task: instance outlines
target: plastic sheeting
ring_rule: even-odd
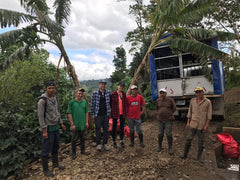
[[[214,94],[220,94],[220,95],[224,94],[225,82],[223,67],[223,66],[222,62],[217,59],[215,60],[213,60],[212,66],[213,76],[213,80]],[[218,48],[217,39],[215,38],[213,39],[212,40],[212,47],[216,48],[217,50]]]
[[[149,59],[150,75],[150,82],[151,86],[152,100],[154,101],[158,98],[158,94],[157,81],[156,67],[155,62],[154,56],[151,54],[150,53]]]

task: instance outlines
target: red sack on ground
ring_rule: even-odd
[[[222,134],[217,134],[217,138],[223,145],[223,155],[229,158],[238,158],[239,156],[239,148],[237,143],[230,134],[226,133],[220,133]]]
[[[130,131],[128,126],[125,126],[124,129],[124,136],[125,134],[127,138],[130,139]],[[134,136],[137,137],[136,131]]]
[[[109,126],[108,130],[109,132],[112,131],[113,124],[113,120],[111,117],[109,120]],[[120,130],[120,121],[118,118],[116,131],[119,132]]]
[[[230,134],[226,133],[220,133],[222,134],[217,134],[217,139],[223,144],[230,144],[233,140],[233,138]]]

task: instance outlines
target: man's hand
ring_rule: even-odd
[[[74,124],[71,126],[72,130],[72,131],[76,131],[76,126]]]
[[[207,127],[205,126],[204,125],[203,131],[206,132],[207,131]]]
[[[190,125],[189,121],[188,123],[187,121],[186,128],[187,129],[188,129]]]
[[[43,138],[46,139],[48,139],[48,134],[46,129],[42,129]]]
[[[65,130],[66,130],[66,126],[63,124],[61,124],[62,129]]]
[[[88,128],[89,126],[88,122],[86,122],[85,127]]]

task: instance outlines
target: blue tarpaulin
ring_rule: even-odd
[[[151,86],[152,100],[154,101],[158,98],[158,94],[157,81],[156,67],[154,58],[153,54],[150,54],[149,59],[150,75],[150,82]]]
[[[224,76],[223,65],[221,61],[217,59],[215,60],[213,60],[212,65],[213,76],[213,80],[214,94],[220,94],[220,95],[224,94],[225,83]],[[215,39],[212,39],[212,47],[216,48],[217,49],[218,49],[217,38],[213,38]]]

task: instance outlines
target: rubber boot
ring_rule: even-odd
[[[64,170],[66,168],[63,166],[59,165],[58,158],[58,153],[54,154],[52,154],[52,158],[53,168],[57,168],[61,170]]]
[[[72,158],[73,160],[76,159],[76,144],[72,144]]]
[[[167,136],[168,144],[168,151],[170,155],[173,155],[172,143],[173,139],[170,135],[168,138]]]
[[[158,145],[157,152],[161,152],[162,148],[162,144],[163,138],[164,136],[160,134],[158,136]]]
[[[134,146],[134,133],[130,133],[130,139],[131,141],[129,146],[132,147]]]
[[[143,140],[143,134],[139,134],[140,146],[143,147],[144,147]]]
[[[42,164],[44,175],[48,177],[53,177],[54,176],[52,172],[52,171],[49,170],[48,165],[48,157],[44,157],[43,159],[42,157]]]
[[[201,148],[198,148],[198,151],[197,158],[200,163],[204,163],[204,160],[203,162],[202,157],[203,147],[199,147]]]
[[[81,152],[81,154],[88,155],[89,155],[89,153],[85,151],[85,140],[83,139],[84,140],[80,140]]]
[[[190,143],[186,143],[185,145],[184,154],[179,156],[180,158],[185,159],[187,158],[188,153],[191,146],[191,144]]]

